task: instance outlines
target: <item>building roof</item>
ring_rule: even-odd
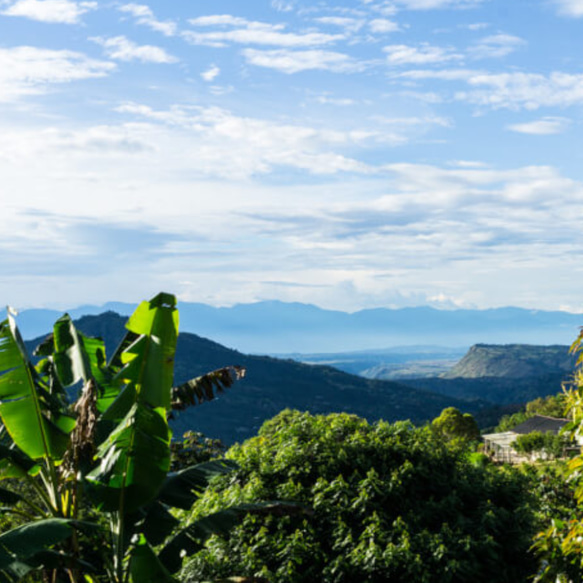
[[[517,436],[514,432],[510,431],[511,432],[504,432],[500,433],[488,434],[482,436],[484,440],[494,444],[499,447],[506,448],[510,447],[515,440]]]
[[[543,433],[551,432],[557,435],[562,427],[569,423],[569,419],[562,419],[543,416],[539,415],[535,415],[512,429],[513,432],[517,434],[528,434],[535,431]]]

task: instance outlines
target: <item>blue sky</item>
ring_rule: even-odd
[[[269,299],[315,303],[324,307],[348,310],[378,306],[434,305],[447,308],[513,306],[581,311],[583,176],[581,137],[583,94],[583,0],[355,0],[316,2],[293,0],[131,3],[60,0],[0,0],[0,209],[4,224],[0,234],[0,298],[16,306],[68,306],[112,300],[135,301],[164,289],[184,300],[223,305]]]

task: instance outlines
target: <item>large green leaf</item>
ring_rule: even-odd
[[[52,546],[66,539],[72,534],[73,522],[65,519],[48,519],[37,521],[8,531],[0,536],[0,581],[17,581],[39,565],[35,555],[48,549]]]
[[[182,530],[165,545],[159,555],[160,559],[170,573],[176,573],[181,567],[183,558],[202,550],[206,541],[213,535],[226,535],[249,514],[281,514],[302,513],[307,512],[305,508],[297,504],[282,502],[263,502],[265,503],[244,504],[228,508],[200,519]]]
[[[20,478],[24,476],[28,473],[32,474],[36,473],[34,469],[38,470],[37,464],[29,457],[16,447],[10,436],[5,429],[0,423],[0,481],[9,478]]]
[[[69,315],[67,314],[58,319],[53,328],[53,334],[54,350],[52,355],[59,378],[64,387],[68,387],[80,381],[87,382],[93,375],[89,358],[82,340],[81,335],[76,329]],[[105,356],[103,353],[101,361],[105,361]]]
[[[100,461],[99,466],[86,476],[93,486],[92,491],[94,497],[105,511],[114,511],[132,512],[143,505],[154,499],[167,474],[170,463],[170,445],[171,435],[166,421],[164,409],[153,409],[136,403],[108,438],[98,448],[97,457]]]
[[[201,463],[168,475],[159,493],[158,498],[161,502],[180,509],[189,509],[215,476],[229,473],[238,468],[238,464],[231,460],[214,460],[207,462]]]
[[[180,524],[180,521],[170,513],[168,509],[163,504],[156,500],[147,507],[144,512],[144,518],[140,526],[142,532],[150,544],[156,546],[162,544]]]
[[[174,370],[174,361],[179,323],[175,297],[169,294],[161,293],[149,302],[142,302],[127,322],[126,328],[141,337],[125,349],[121,357],[124,367],[119,374],[120,379],[133,384],[140,396],[141,401],[155,407],[170,408],[170,392],[172,387]]]
[[[175,297],[167,294],[159,294],[152,301],[141,303],[126,325],[129,331],[137,335],[137,339],[124,350],[120,357],[123,367],[117,375],[116,380],[126,385],[103,416],[104,421],[114,425],[113,429],[100,445],[97,452],[99,466],[87,476],[93,487],[93,494],[104,510],[111,511],[132,512],[154,499],[168,472],[170,463],[170,432],[166,418],[166,412],[170,404],[170,392],[172,385],[174,357],[178,332],[178,316]]]
[[[36,459],[45,458],[58,459],[66,449],[68,442],[68,434],[74,426],[74,421],[63,412],[55,411],[55,402],[51,403],[48,388],[42,382],[29,360],[21,338],[11,315],[8,319],[0,324],[0,418],[14,443],[31,458]]]
[[[106,366],[105,345],[103,339],[86,336],[77,330],[68,314],[66,314],[55,323],[52,337],[52,356],[59,379],[64,386],[70,386],[80,381],[87,383],[91,378],[97,383],[98,389],[97,409],[101,412],[106,411],[114,401],[123,385],[119,382],[114,382],[112,370]]]
[[[132,550],[130,560],[130,571],[132,583],[178,583],[178,580],[171,575],[160,561],[147,541],[142,537],[139,542]]]

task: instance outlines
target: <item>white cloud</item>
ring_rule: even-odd
[[[362,28],[365,22],[365,20],[347,17],[328,16],[315,18],[315,21],[323,24],[335,26],[342,28],[348,32],[356,32]]]
[[[319,46],[333,43],[346,37],[342,34],[329,34],[317,32],[309,32],[301,34],[286,32],[282,32],[278,25],[266,25],[262,23],[250,23],[244,24],[244,27],[231,30],[219,30],[208,32],[185,31],[181,34],[191,44],[215,47],[224,47],[231,43],[246,44],[268,45],[286,47],[300,47]]]
[[[80,17],[89,11],[97,9],[97,2],[76,2],[69,0],[19,0],[11,5],[1,13],[8,16],[19,16],[48,23],[76,24],[80,22]]]
[[[204,81],[211,82],[220,74],[220,68],[217,66],[213,64],[207,70],[200,74]]]
[[[434,125],[449,128],[453,125],[451,120],[447,118],[438,116],[416,117],[405,117],[395,118],[380,116],[375,116],[374,119],[382,124],[398,126],[429,126]]]
[[[318,96],[316,100],[318,103],[328,105],[326,104],[337,106],[350,106],[355,104],[356,102],[355,100],[348,98],[336,98],[330,97],[323,95],[325,96]]]
[[[383,18],[378,19],[373,19],[368,23],[370,30],[374,33],[384,34],[385,33],[395,32],[401,30],[398,24],[393,21]]]
[[[483,30],[490,27],[490,24],[485,22],[476,22],[478,23],[473,23],[466,25],[461,25],[460,28],[465,28],[472,31]]]
[[[482,86],[486,88],[456,93],[456,99],[465,100],[478,105],[485,105],[497,108],[522,109],[535,110],[541,107],[570,106],[583,103],[583,75],[554,72],[548,76],[530,73],[479,74],[471,77],[467,82],[474,87]]]
[[[125,125],[109,126],[103,125],[73,130],[67,130],[51,127],[32,132],[22,131],[4,132],[0,137],[0,159],[8,160],[16,163],[32,157],[41,157],[53,153],[68,157],[72,155],[79,157],[100,155],[114,157],[123,154],[134,155],[138,153],[155,151],[155,141],[149,137],[145,127],[136,124],[123,124]]]
[[[191,142],[187,147],[181,146],[183,150],[182,158],[190,155],[186,164],[204,174],[234,178],[274,172],[279,167],[290,167],[316,174],[329,175],[341,172],[366,173],[374,172],[373,168],[349,155],[351,151],[367,147],[398,144],[406,141],[406,134],[390,131],[379,130],[376,123],[374,128],[359,128],[343,131],[324,129],[302,125],[291,125],[263,119],[238,116],[227,110],[215,107],[186,107],[176,106],[168,110],[155,110],[145,105],[130,103],[117,108],[118,113],[134,116],[186,132]],[[173,134],[172,140],[177,143],[185,138]]]
[[[295,5],[295,1],[283,0],[271,0],[271,6],[275,9],[281,12],[289,12],[293,9]]]
[[[583,0],[555,0],[555,2],[558,7],[560,13],[566,16],[575,17],[583,17]]]
[[[50,84],[60,84],[85,79],[103,77],[115,69],[114,63],[91,59],[80,53],[69,51],[59,51],[24,46],[7,49],[0,48],[0,101],[10,101],[15,100],[22,96],[41,93],[45,92]]]
[[[459,168],[486,168],[489,166],[485,163],[480,161],[470,160],[454,160],[450,162],[447,165]]]
[[[123,5],[118,8],[121,12],[130,14],[135,18],[137,23],[148,27],[167,36],[172,36],[176,34],[177,30],[177,26],[175,22],[169,21],[161,21],[156,18],[152,10],[146,5],[132,3]]]
[[[446,8],[466,8],[476,6],[487,0],[395,0],[395,4],[409,10],[426,10]]]
[[[461,60],[462,56],[449,48],[438,47],[427,44],[423,44],[418,47],[410,46],[409,45],[391,45],[387,46],[383,49],[387,54],[387,61],[392,65],[418,65],[437,64],[454,60]]]
[[[105,49],[105,53],[111,58],[123,61],[133,61],[135,60],[147,63],[152,63],[165,64],[174,63],[179,60],[166,52],[163,48],[150,45],[138,45],[132,41],[123,36],[106,38],[102,37],[91,37],[90,40],[100,45]]]
[[[414,80],[421,80],[432,79],[448,81],[468,81],[475,76],[483,74],[482,72],[469,69],[452,69],[430,70],[418,69],[395,74],[393,77]]]
[[[570,124],[570,120],[565,118],[557,117],[546,117],[541,119],[529,122],[514,124],[507,126],[508,129],[515,132],[531,135],[545,135],[560,134],[567,130]]]
[[[466,163],[450,168],[419,164],[390,164],[374,173],[343,149],[357,142],[348,132],[330,133],[311,127],[243,117],[215,108],[179,108],[158,110],[128,104],[119,115],[139,115],[140,122],[110,126],[17,130],[0,134],[0,171],[5,189],[28,194],[1,205],[5,227],[0,236],[0,261],[5,285],[21,304],[38,301],[38,287],[46,284],[49,301],[104,301],[112,298],[131,301],[162,288],[170,278],[183,299],[225,303],[273,297],[273,286],[263,282],[293,282],[307,286],[279,299],[316,302],[345,309],[446,296],[483,306],[504,305],[511,294],[514,304],[541,308],[554,302],[577,304],[577,265],[583,245],[579,219],[583,210],[583,185],[564,176],[552,167],[536,166],[499,170]],[[314,173],[321,165],[329,175],[320,175],[316,184],[271,183],[252,177],[283,167]],[[112,222],[125,227],[120,241],[103,226]],[[57,284],[65,272],[68,278],[66,291]],[[141,237],[153,232],[157,236],[146,245]],[[107,275],[107,291],[97,283]],[[126,260],[131,248],[143,251]],[[400,289],[405,299],[396,299],[394,289]],[[111,263],[112,253],[125,260]],[[45,259],[47,252],[53,257],[47,269]],[[36,267],[45,264],[45,279]],[[360,176],[343,172],[355,167]],[[135,247],[128,231],[138,237]]]
[[[468,54],[472,57],[477,59],[488,58],[498,58],[506,56],[527,43],[524,40],[516,36],[505,34],[496,34],[481,39],[473,46],[468,49]]]
[[[394,77],[410,80],[438,80],[463,82],[470,86],[471,90],[457,91],[454,99],[478,105],[491,107],[495,109],[534,110],[544,107],[565,107],[583,104],[583,74],[574,74],[554,72],[549,75],[517,72],[494,74],[486,72],[464,69],[443,70],[413,70],[394,75]]]
[[[199,27],[235,27],[256,30],[260,30],[273,32],[283,30],[286,26],[282,24],[274,24],[248,20],[248,19],[227,14],[221,14],[219,15],[208,15],[195,18],[188,21],[192,26]]]
[[[283,49],[262,51],[253,49],[243,49],[243,55],[248,63],[256,66],[274,69],[287,74],[291,74],[309,70],[323,70],[340,73],[360,71],[364,69],[364,65],[355,61],[348,55],[336,52],[320,50],[292,51]]]

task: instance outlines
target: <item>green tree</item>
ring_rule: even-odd
[[[200,498],[185,519],[195,520],[228,504],[250,502],[268,497],[299,502],[311,511],[291,516],[249,516],[226,537],[215,537],[186,565],[182,575],[184,582],[204,581],[215,574],[226,576],[236,568],[241,575],[264,577],[272,583],[377,583],[411,581],[418,583],[513,582],[525,581],[536,565],[528,550],[536,528],[529,490],[530,480],[514,469],[472,465],[462,449],[450,447],[429,428],[416,428],[407,422],[371,424],[351,414],[317,416],[286,410],[263,425],[258,436],[231,448],[226,456],[241,466],[235,473],[220,479]]]
[[[25,488],[0,488],[1,513],[10,513],[22,522],[0,536],[0,581],[14,582],[36,570],[52,571],[51,581],[61,581],[64,575],[72,583],[83,580],[146,583],[177,581],[172,574],[180,568],[184,553],[197,551],[212,532],[224,532],[247,512],[265,512],[265,505],[231,508],[181,529],[168,507],[189,508],[213,476],[230,472],[235,466],[233,461],[208,461],[170,474],[171,436],[167,418],[171,411],[210,400],[244,373],[235,367],[223,368],[173,388],[173,367],[178,328],[176,301],[173,295],[161,293],[150,301],[141,303],[127,322],[127,335],[107,363],[103,341],[82,335],[66,315],[56,322],[52,335],[37,348],[38,364],[31,361],[11,314],[0,326],[0,479],[23,484]],[[78,401],[69,404],[69,392],[80,388]]]
[[[518,452],[530,455],[537,453],[543,454],[548,458],[556,458],[562,455],[567,445],[566,439],[560,435],[556,435],[551,432],[541,433],[543,432],[535,431],[530,433],[518,436],[513,445],[514,449]]]
[[[567,465],[565,483],[575,502],[575,507],[570,513],[560,512],[552,516],[544,531],[540,532],[536,539],[534,546],[541,560],[541,568],[536,581],[548,583],[575,583],[583,580],[583,455],[580,447],[574,444],[579,450],[579,454],[571,459]],[[572,421],[567,427],[574,442],[580,443],[583,435],[583,330],[571,347],[571,351],[578,354],[575,373],[569,386],[565,388],[564,400],[566,410]]]
[[[455,407],[450,407],[443,410],[439,417],[435,418],[431,424],[432,430],[439,436],[447,441],[451,441],[465,443],[473,441],[477,441],[480,437],[479,429],[476,422],[471,414],[467,413],[463,414]]]

